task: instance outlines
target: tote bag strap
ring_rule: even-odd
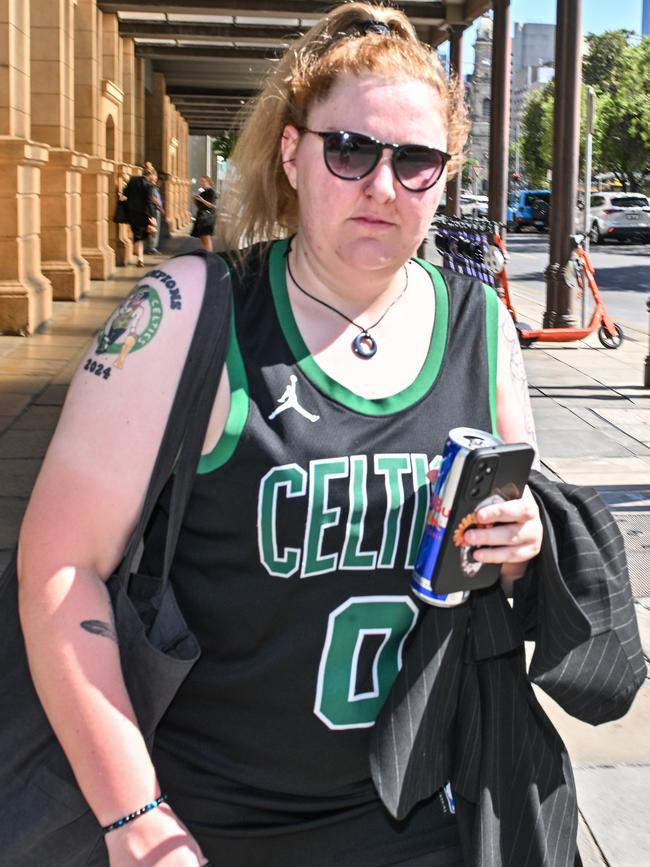
[[[217,255],[194,250],[192,254],[204,257],[207,265],[206,283],[203,300],[192,339],[152,473],[140,517],[127,545],[124,557],[117,573],[121,582],[128,583],[134,561],[153,511],[164,487],[174,472],[170,514],[166,539],[163,585],[167,579],[183,516],[191,490],[205,432],[226,357],[232,317],[232,289],[229,269],[225,261]]]

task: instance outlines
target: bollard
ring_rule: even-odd
[[[650,388],[650,344],[649,346],[649,352],[645,359],[644,380],[644,388]],[[649,295],[646,305],[649,315],[650,313],[650,297]],[[650,334],[649,339],[650,341]]]

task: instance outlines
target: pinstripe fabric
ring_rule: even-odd
[[[593,489],[554,484],[534,471],[529,482],[540,506],[545,529],[543,549],[526,576],[517,583],[513,610],[497,586],[473,593],[467,604],[453,609],[426,609],[405,655],[404,664],[373,731],[370,752],[371,772],[381,798],[391,814],[402,819],[415,804],[451,780],[466,864],[478,867],[569,867],[580,862],[576,849],[577,809],[570,760],[563,743],[537,701],[526,674],[523,647],[524,636],[537,641],[529,676],[568,711],[594,724],[624,715],[646,674],[634,613],[622,538],[609,512]]]

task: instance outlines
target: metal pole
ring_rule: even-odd
[[[489,161],[488,173],[489,181],[489,199],[488,212],[490,219],[505,222],[507,209],[508,177],[508,150],[510,95],[511,52],[510,0],[493,0],[494,15],[492,57],[491,102]]]
[[[449,43],[450,47],[449,58],[449,74],[457,77],[461,88],[463,87],[463,34],[465,29],[464,25],[451,25]],[[447,182],[446,189],[446,214],[452,216],[460,216],[460,200],[462,185],[462,169],[456,176]]]
[[[589,211],[591,191],[592,160],[593,146],[593,134],[595,122],[595,92],[593,87],[588,86],[587,91],[586,141],[585,156],[585,167],[584,178],[585,200],[583,228],[586,236],[585,241],[585,249],[589,253],[589,236],[590,226]]]
[[[576,193],[578,174],[581,66],[582,44],[582,0],[558,0],[557,28],[564,31],[561,56],[556,58],[556,80],[554,123],[560,120],[561,126],[554,131],[554,145],[556,149],[553,161],[550,263],[547,270],[547,280],[554,285],[554,310],[552,323],[547,321],[548,310],[543,324],[558,327],[572,327],[576,324],[573,314],[574,300],[573,289],[565,282],[564,267],[571,253],[570,237],[575,231]]]
[[[650,346],[649,348],[649,353],[646,357],[645,361],[644,378],[644,388],[650,388]],[[646,305],[649,315],[650,313],[650,298],[648,298]]]
[[[519,151],[520,143],[519,145],[520,135],[520,124],[518,120],[515,127],[515,172],[518,177],[520,173],[520,156]]]
[[[584,189],[583,228],[585,236],[584,246],[587,253],[589,253],[590,237],[590,209],[593,139],[595,115],[595,92],[593,87],[588,86],[587,91],[586,141],[585,154]],[[586,293],[583,286],[581,308],[581,326],[585,328],[586,316]]]
[[[561,108],[560,98],[564,90],[564,82],[566,65],[563,61],[565,52],[566,28],[563,18],[564,8],[561,0],[557,0],[556,9],[555,54],[555,94],[553,112],[553,151],[552,155],[551,200],[549,234],[549,263],[544,274],[547,282],[546,309],[543,318],[543,327],[554,327],[557,305],[557,290],[558,272],[560,268],[558,251],[561,243],[559,234],[560,220],[555,218],[559,210],[559,198],[555,195],[559,189],[560,179],[563,173],[563,162],[565,153],[563,124],[564,118]]]

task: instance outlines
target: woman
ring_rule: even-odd
[[[156,227],[155,233],[149,235],[149,253],[159,255],[159,245],[162,225],[162,221],[165,216],[164,208],[160,186],[161,182],[156,172],[154,171],[151,178],[152,188],[152,200],[155,211]]]
[[[21,613],[35,684],[87,800],[104,827],[166,793],[169,800],[105,836],[111,865],[282,865],[309,865],[460,864],[461,856],[451,802],[442,791],[418,805],[404,822],[390,819],[371,783],[367,755],[369,733],[398,668],[402,644],[416,624],[421,606],[407,589],[422,523],[427,461],[441,451],[448,429],[460,424],[488,428],[495,410],[497,431],[508,441],[533,440],[533,426],[517,339],[508,315],[486,326],[486,294],[478,283],[458,277],[452,298],[441,274],[412,259],[436,209],[449,171],[458,171],[467,125],[458,89],[448,85],[437,59],[420,44],[402,12],[356,2],[338,7],[290,49],[257,104],[233,158],[239,186],[231,194],[227,231],[229,243],[284,237],[233,258],[235,329],[172,571],[178,600],[203,652],[159,729],[153,761],[137,729],[110,630],[111,612],[103,582],[118,562],[137,516],[199,308],[205,265],[193,257],[177,258],[164,266],[182,294],[182,307],[171,312],[164,282],[148,277],[166,307],[155,336],[106,380],[77,372],[25,518],[20,545]],[[489,508],[491,528],[474,530],[477,560],[500,563],[507,590],[540,550],[542,532],[536,504],[527,490],[523,499]],[[141,570],[156,573],[165,521],[164,502],[151,526]],[[489,364],[487,345],[498,340],[498,370]],[[78,624],[93,620],[107,625],[90,633]],[[489,398],[496,377],[496,404]]]
[[[197,206],[191,236],[199,238],[203,249],[212,252],[212,236],[214,232],[217,205],[216,204],[216,193],[212,179],[208,175],[200,178],[201,186],[198,192],[193,195],[193,199]]]
[[[144,267],[143,255],[144,251],[144,243],[147,239],[156,217],[156,210],[153,199],[153,174],[151,169],[145,166],[142,175],[132,176],[122,191],[122,195],[126,198],[126,203],[138,267]]]

